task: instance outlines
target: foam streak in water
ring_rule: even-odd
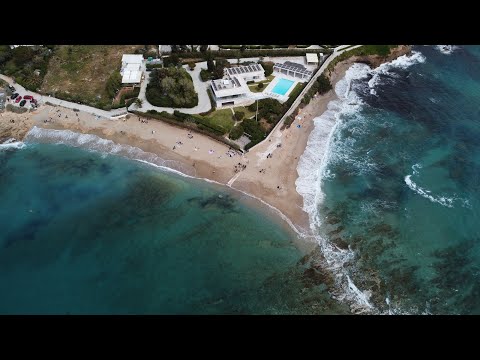
[[[354,139],[340,139],[341,131],[345,125],[343,121],[345,115],[353,115],[356,119],[352,129],[352,122],[348,124],[350,130],[360,134],[364,132],[362,122],[367,121],[358,115],[364,105],[355,91],[354,81],[372,76],[368,84],[372,91],[386,74],[395,77],[389,70],[393,68],[400,68],[405,69],[414,64],[424,62],[425,58],[420,52],[414,52],[411,56],[402,56],[389,63],[384,64],[373,70],[365,64],[354,64],[347,70],[344,78],[337,82],[335,89],[338,99],[329,103],[327,111],[314,120],[315,127],[309,137],[305,151],[299,161],[297,169],[299,176],[296,182],[296,190],[304,199],[304,209],[309,215],[312,232],[318,234],[324,218],[318,211],[325,195],[322,190],[322,183],[332,177],[328,170],[328,166],[337,160],[352,164],[359,172],[375,170],[376,164],[369,162],[367,155],[360,159],[354,158],[349,151],[354,145]],[[352,310],[359,313],[366,312],[377,312],[369,300],[370,296],[368,291],[362,291],[354,283],[345,264],[353,259],[355,255],[351,249],[346,250],[340,249],[321,236],[317,235],[317,241],[324,255],[327,267],[336,274],[335,297],[350,303]]]

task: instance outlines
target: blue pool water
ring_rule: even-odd
[[[273,92],[280,95],[285,95],[292,85],[293,85],[294,81],[281,78],[275,86],[272,91]]]

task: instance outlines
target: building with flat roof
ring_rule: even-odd
[[[143,61],[144,63],[143,55],[129,54],[124,54],[122,57],[122,67],[120,72],[122,76],[122,84],[126,85],[135,86],[141,83],[143,73],[142,69]]]
[[[245,81],[242,77],[238,76],[230,76],[226,75],[223,79],[213,80],[211,82],[211,88],[216,102],[216,106],[219,107],[233,105],[245,100],[246,96],[250,91]]]
[[[318,65],[319,61],[318,57],[316,53],[306,53],[306,61],[308,65]]]
[[[288,61],[283,62],[285,63],[275,63],[273,70],[279,73],[294,77],[304,81],[308,81],[314,73],[301,64],[296,63]]]
[[[249,65],[245,65],[229,67],[224,69],[225,75],[230,76],[235,76],[243,78],[246,81],[260,81],[265,80],[265,72],[263,68],[260,64],[253,64]]]

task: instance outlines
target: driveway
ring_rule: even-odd
[[[198,95],[198,105],[192,108],[179,108],[161,107],[155,106],[149,103],[146,98],[146,88],[150,78],[150,73],[146,72],[144,81],[142,82],[139,97],[142,101],[142,106],[138,107],[136,104],[132,104],[129,108],[129,110],[136,110],[144,112],[151,110],[155,110],[159,112],[165,111],[169,113],[173,113],[176,110],[189,114],[196,114],[206,112],[211,109],[211,105],[207,90],[210,82],[202,82],[200,76],[200,71],[203,69],[207,69],[207,62],[201,62],[197,63],[193,71],[188,70],[188,65],[183,66],[192,77],[194,88]]]

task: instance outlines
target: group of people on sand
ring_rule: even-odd
[[[142,123],[148,123],[148,120],[139,118],[137,119]]]
[[[247,165],[243,164],[239,162],[238,164],[234,166],[234,173],[239,173],[237,172],[242,171],[246,169]]]
[[[234,149],[230,147],[228,151],[227,150],[226,155],[230,157],[234,157],[237,153]]]

